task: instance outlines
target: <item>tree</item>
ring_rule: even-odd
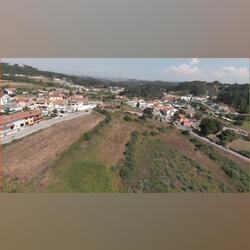
[[[140,103],[138,102],[137,101],[136,107],[139,108],[140,107]]]
[[[130,116],[126,115],[125,115],[123,119],[126,121],[131,121],[132,120]]]
[[[146,117],[151,118],[153,117],[153,109],[148,107],[144,109],[143,112],[143,113]]]
[[[223,125],[222,124],[219,120],[208,118],[204,118],[201,122],[200,126],[201,132],[204,135],[215,134],[222,130],[223,129]]]
[[[222,144],[225,145],[229,142],[230,142],[236,139],[236,135],[234,131],[232,130],[228,130],[230,129],[223,131],[217,136],[221,141]]]

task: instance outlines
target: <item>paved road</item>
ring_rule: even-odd
[[[73,113],[67,115],[63,117],[58,117],[37,123],[29,127],[26,127],[21,130],[9,135],[5,136],[1,138],[1,144],[9,143],[13,140],[15,139],[19,139],[26,136],[38,131],[49,127],[57,123],[68,120],[73,119],[79,117],[83,115],[87,115],[92,113],[92,109],[88,109],[90,110],[88,112],[84,111]]]
[[[226,149],[226,148],[211,141],[205,137],[200,136],[197,134],[193,132],[189,129],[188,129],[192,135],[200,139],[201,140],[202,140],[225,151],[235,155],[240,158],[248,162],[249,162],[249,158],[245,157],[238,153],[232,150],[228,149]],[[183,130],[188,130],[183,127],[184,126],[179,126],[175,124],[177,127]]]

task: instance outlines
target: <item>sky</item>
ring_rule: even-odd
[[[21,64],[26,64],[37,68],[41,70],[46,70],[69,74],[109,78],[123,78],[147,80],[180,81],[202,80],[209,81],[217,80],[224,83],[249,83],[249,58],[6,58],[1,61],[12,64],[16,63]]]

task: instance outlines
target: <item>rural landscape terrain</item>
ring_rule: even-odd
[[[200,193],[249,192],[249,84],[229,84],[216,81],[210,82],[200,81],[178,82],[148,81],[129,79],[115,79],[110,80],[70,75],[40,70],[27,65],[22,66],[3,63],[1,79],[1,143],[2,191],[8,193],[25,193],[30,192],[53,193],[158,193],[189,192]]]

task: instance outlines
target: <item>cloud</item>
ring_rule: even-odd
[[[199,67],[193,67],[189,65],[184,63],[185,64],[183,64],[176,66],[171,66],[163,71],[170,73],[175,73],[187,75],[200,73],[199,69],[197,68]]]
[[[249,70],[247,67],[243,67],[239,68],[232,66],[226,66],[221,68],[217,71],[212,73],[212,75],[218,79],[219,81],[229,83],[239,82],[240,83],[248,83],[249,77]]]
[[[200,61],[196,58],[192,58],[191,63],[190,61],[190,65],[194,65],[199,63]]]

